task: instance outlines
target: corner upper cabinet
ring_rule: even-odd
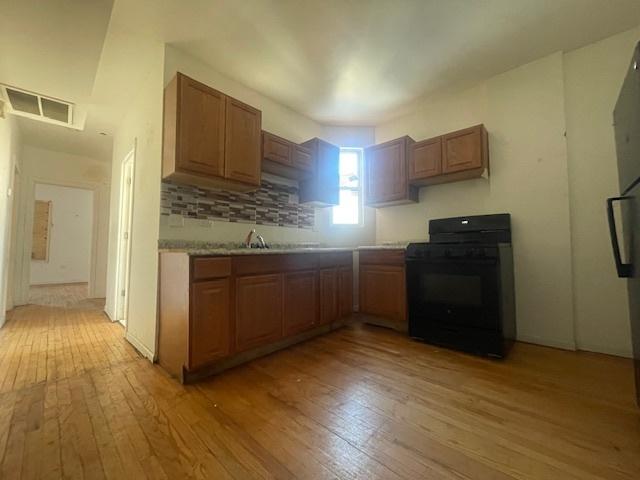
[[[378,207],[409,203],[418,201],[418,189],[410,184],[408,172],[408,159],[414,140],[406,136],[391,141],[369,147],[365,151],[365,197],[367,206]]]
[[[300,203],[305,203],[320,207],[330,206],[339,204],[339,160],[340,148],[318,138],[315,138],[301,144],[302,147],[308,150],[311,154],[311,160],[315,167],[314,173],[308,178],[300,182],[300,187],[299,191]],[[304,160],[298,159],[298,163]]]
[[[165,89],[164,98],[163,153],[162,177],[178,183],[243,191],[255,190],[259,187],[261,176],[261,112],[206,85],[178,72]]]
[[[483,125],[480,125],[454,132],[447,134],[442,137],[442,150],[443,154],[442,163],[442,174],[448,174],[464,171],[475,171],[484,170],[488,164],[488,149],[487,132]]]
[[[446,134],[439,137],[417,142],[411,146],[411,153],[409,163],[409,173],[410,181],[413,185],[422,186],[458,181],[481,177],[487,174],[489,166],[488,133],[482,124]]]

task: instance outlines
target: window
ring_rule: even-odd
[[[335,225],[360,225],[362,217],[362,197],[361,174],[363,150],[358,148],[341,148],[339,160],[340,189],[339,196],[339,205],[333,207],[332,223]]]

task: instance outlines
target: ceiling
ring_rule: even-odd
[[[559,50],[570,50],[640,25],[640,0],[189,0],[0,0],[0,82],[76,103],[79,112],[87,113],[80,132],[21,118],[19,123],[26,143],[110,161],[111,138],[136,92],[128,87],[147,74],[165,42],[195,56],[239,82],[319,122],[329,124],[373,125],[409,109],[415,101],[444,89],[461,88]]]
[[[230,77],[321,123],[372,125],[397,113],[416,100],[441,89],[469,85],[556,51],[572,49],[636,26],[640,23],[640,1],[634,0],[287,0],[192,0],[187,3],[177,0],[118,0],[113,14],[119,23],[138,28],[199,58]]]

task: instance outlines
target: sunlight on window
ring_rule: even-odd
[[[353,148],[342,148],[340,152],[339,164],[340,184],[339,205],[333,208],[333,224],[344,225],[356,225],[360,224],[361,216],[361,185],[360,176],[362,161],[362,150]]]

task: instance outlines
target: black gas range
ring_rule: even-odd
[[[488,356],[503,357],[507,354],[516,334],[513,264],[510,217],[509,213],[430,220],[429,225],[430,243],[411,243],[406,250],[407,289],[409,317],[409,335],[427,342]]]

